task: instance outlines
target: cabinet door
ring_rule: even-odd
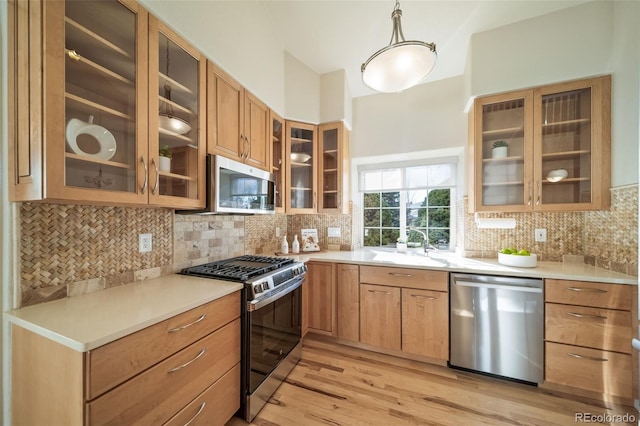
[[[360,342],[384,348],[399,350],[401,349],[401,289],[396,287],[392,287],[364,284],[360,284]]]
[[[546,87],[535,90],[534,103],[535,107],[535,210],[580,210],[606,208],[609,204],[610,170],[610,118],[610,85],[610,76],[600,78],[584,80]]]
[[[349,148],[348,133],[342,122],[321,124],[318,129],[319,139],[319,184],[318,211],[326,213],[348,213],[349,185]]]
[[[241,85],[209,61],[208,68],[208,86],[207,90],[208,106],[208,153],[213,154],[219,154],[241,162],[242,149],[246,145],[243,138],[244,124],[244,90]]]
[[[268,171],[269,159],[269,115],[269,108],[262,102],[249,92],[246,92],[245,101],[245,117],[244,146],[243,153],[244,157],[243,161],[248,164]]]
[[[359,319],[360,301],[359,284],[359,265],[339,264],[337,266],[336,291],[336,309],[337,313],[336,328],[336,334],[338,338],[357,342],[359,339],[360,328]]]
[[[108,202],[127,204],[146,204],[148,199],[148,128],[147,91],[148,77],[147,56],[148,16],[142,7],[131,1],[97,1],[77,2],[47,1],[42,3],[46,32],[43,38],[44,65],[43,69],[44,105],[45,182],[42,198],[64,200]],[[30,85],[38,85],[38,81],[31,80]]]
[[[532,159],[533,149],[532,91],[522,91],[476,99],[474,106],[474,124],[473,142],[470,147],[474,160],[474,173],[470,175],[473,180],[474,191],[475,211],[527,211],[532,209],[533,199],[533,176]]]
[[[335,265],[331,263],[311,263],[307,263],[308,269],[306,276],[307,285],[306,286],[308,305],[308,327],[322,334],[332,335],[334,328],[334,310],[333,306],[335,287],[334,271]]]
[[[275,207],[277,213],[284,213],[286,205],[286,191],[284,190],[286,169],[285,168],[285,124],[284,119],[274,112],[270,110],[270,126],[271,142],[270,149],[271,169],[275,182]]]
[[[286,161],[288,166],[286,176],[286,186],[288,190],[288,200],[287,213],[315,213],[317,208],[316,200],[317,194],[317,126],[303,123],[287,122],[286,127],[287,136],[286,145]]]
[[[449,337],[448,302],[447,293],[412,289],[402,289],[402,351],[438,359],[447,360],[449,355],[448,341]]]

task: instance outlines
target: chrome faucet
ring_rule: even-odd
[[[437,251],[438,251],[438,249],[429,243],[429,241],[427,236],[424,232],[417,229],[413,227],[407,227],[407,231],[410,232],[412,231],[421,234],[423,238],[423,240],[424,254],[428,256],[430,250]]]

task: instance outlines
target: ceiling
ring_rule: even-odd
[[[289,0],[285,1],[270,1],[266,4],[271,13],[271,23],[279,34],[287,51],[318,74],[345,69],[352,97],[358,97],[375,93],[361,82],[360,66],[371,54],[390,43],[392,28],[391,14],[396,0],[373,1],[369,0],[343,1],[317,0]],[[399,4],[402,11],[402,28],[406,40],[416,40],[436,43],[438,58],[435,69],[422,83],[463,75],[470,35],[584,3],[586,0],[551,1],[539,0],[477,0],[473,1],[441,0],[404,0]]]

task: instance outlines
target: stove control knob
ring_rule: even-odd
[[[263,291],[262,286],[261,284],[258,284],[253,287],[254,294],[257,294],[262,292]]]

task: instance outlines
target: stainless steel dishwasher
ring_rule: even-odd
[[[543,382],[543,363],[544,355],[543,330],[544,313],[543,284],[541,279],[516,278],[452,273],[450,291],[450,366],[477,371],[537,384]]]

